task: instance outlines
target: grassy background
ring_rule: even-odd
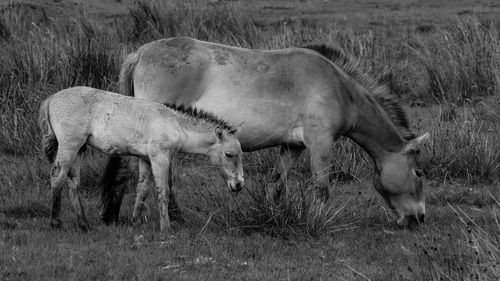
[[[498,177],[500,173],[499,98],[500,6],[490,1],[356,1],[253,1],[237,2],[213,1],[167,1],[30,1],[0,4],[0,127],[0,280],[51,279],[218,280],[225,279],[252,280],[497,280],[499,275]],[[146,224],[135,228],[125,225],[105,227],[98,220],[98,183],[106,158],[95,150],[87,154],[82,179],[86,210],[95,229],[87,234],[80,233],[73,224],[74,220],[70,206],[63,205],[63,230],[52,230],[48,226],[50,200],[48,182],[49,166],[39,154],[39,133],[35,122],[40,101],[61,89],[80,84],[115,91],[120,63],[125,55],[146,42],[169,36],[186,36],[238,46],[260,49],[284,48],[318,42],[338,45],[359,59],[358,64],[375,78],[386,83],[408,108],[415,131],[433,133],[422,160],[428,180],[427,197],[429,221],[425,227],[411,230],[394,227],[370,182],[371,165],[366,154],[346,139],[334,145],[335,155],[331,161],[332,199],[324,210],[309,204],[308,191],[309,165],[305,154],[294,168],[288,185],[291,190],[280,207],[269,206],[264,199],[262,188],[277,156],[276,148],[245,155],[245,171],[249,184],[237,197],[229,194],[218,177],[202,158],[186,157],[180,159],[177,179],[180,201],[186,221],[167,236],[157,231],[157,210],[153,200],[149,200]],[[125,221],[131,216],[134,195],[133,181],[124,201],[122,215]]]

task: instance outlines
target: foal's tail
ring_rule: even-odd
[[[41,105],[39,111],[39,125],[42,135],[42,148],[45,155],[50,163],[54,162],[58,147],[58,143],[50,122],[49,114],[49,110],[50,98],[47,98]]]
[[[134,96],[134,90],[133,77],[132,77],[134,69],[139,61],[139,53],[135,52],[128,55],[124,61],[122,65],[120,73],[119,82],[120,93],[127,96]]]

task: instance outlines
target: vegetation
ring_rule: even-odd
[[[50,17],[43,6],[31,4],[10,4],[0,10],[0,250],[0,280],[50,279],[152,279],[171,278],[191,280],[196,278],[270,280],[284,279],[413,280],[497,280],[499,275],[499,205],[495,198],[500,172],[500,153],[498,89],[500,80],[498,23],[477,16],[455,19],[443,26],[425,26],[404,30],[390,26],[375,30],[359,30],[346,26],[319,24],[312,20],[265,22],[254,18],[233,4],[197,6],[190,4],[173,6],[160,1],[139,1],[131,3],[129,15],[111,21],[98,20],[82,11],[77,17]],[[395,95],[412,107],[409,111],[415,130],[421,133],[431,131],[432,139],[423,155],[422,162],[431,188],[428,203],[433,220],[420,230],[402,230],[389,227],[386,212],[370,184],[371,163],[366,154],[348,140],[341,140],[334,146],[335,156],[331,164],[331,179],[338,183],[332,193],[331,204],[324,207],[311,205],[308,190],[309,166],[306,154],[293,169],[288,192],[281,205],[274,206],[265,201],[263,187],[278,153],[273,149],[245,155],[245,171],[250,184],[237,198],[218,188],[222,185],[209,167],[199,167],[197,158],[185,157],[179,163],[180,200],[187,223],[177,228],[172,236],[166,237],[155,231],[156,207],[151,203],[147,224],[137,229],[126,226],[105,227],[97,220],[97,182],[105,162],[104,156],[93,151],[88,154],[82,178],[87,210],[96,229],[88,235],[81,234],[71,224],[73,218],[69,206],[65,206],[66,228],[60,231],[48,229],[49,202],[48,166],[39,155],[39,134],[36,122],[38,106],[45,97],[63,88],[81,85],[116,91],[120,63],[125,55],[146,42],[170,36],[186,36],[238,46],[260,49],[284,48],[318,42],[338,45],[358,59],[357,63],[376,79],[388,84]],[[133,194],[125,197],[123,214],[130,217]],[[475,216],[457,206],[464,203],[480,209]],[[470,203],[459,197],[465,194]]]

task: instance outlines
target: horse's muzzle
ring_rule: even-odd
[[[397,221],[398,225],[403,226],[410,227],[423,225],[424,223],[425,218],[425,214],[420,214],[416,215],[408,215]]]
[[[231,191],[234,192],[238,192],[242,190],[243,186],[243,184],[239,183],[237,183],[233,186],[231,186]]]

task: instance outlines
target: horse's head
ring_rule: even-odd
[[[397,223],[400,225],[409,225],[415,223],[423,223],[425,212],[425,196],[423,186],[423,172],[418,163],[418,157],[420,153],[420,145],[429,137],[429,133],[408,141],[400,151],[386,155],[381,161],[378,169],[374,174],[374,184],[376,189],[382,196],[388,205],[395,213],[398,217]]]
[[[234,133],[230,133],[217,126],[215,132],[215,141],[211,144],[209,156],[213,165],[216,165],[221,175],[226,181],[231,191],[236,192],[240,191],[244,185],[244,180],[243,169],[241,160],[242,156],[242,151],[240,143]]]

